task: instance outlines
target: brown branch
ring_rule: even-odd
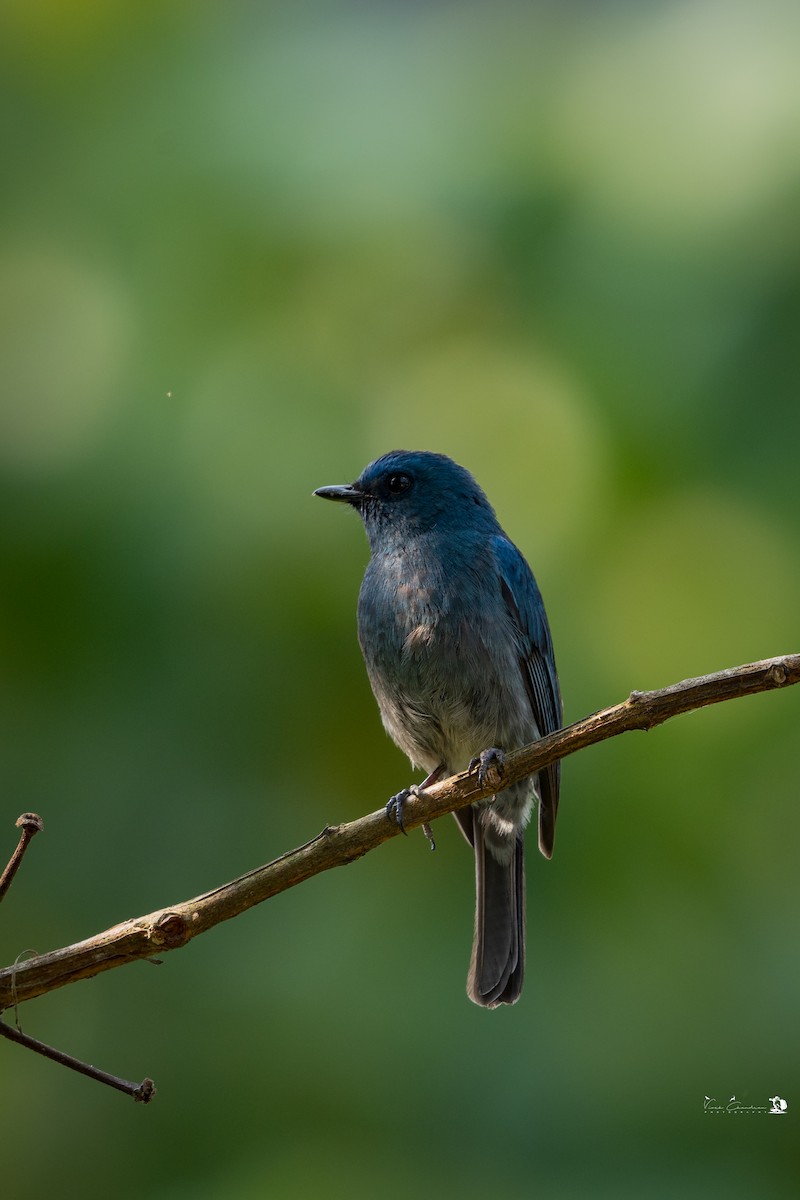
[[[19,867],[29,844],[35,834],[43,830],[43,822],[40,816],[34,813],[22,813],[15,823],[16,827],[22,829],[17,847],[7,865],[0,876],[0,902],[4,898]]]
[[[179,947],[206,930],[323,871],[352,862],[399,832],[382,809],[347,824],[329,827],[305,845],[226,884],[193,899],[124,922],[79,943],[35,957],[0,971],[0,1010],[66,985],[138,959],[145,959]],[[657,691],[635,692],[624,702],[601,711],[506,756],[504,785],[517,782],[556,760],[623,732],[650,729],[674,716],[704,706],[800,682],[800,653],[762,661],[679,683]],[[475,777],[464,773],[434,785],[417,797],[410,797],[404,811],[404,825],[413,828],[493,793],[491,788],[479,789]]]
[[[146,1078],[140,1083],[125,1080],[95,1067],[44,1043],[8,1025],[0,1019],[0,1035],[57,1063],[131,1096],[137,1102],[148,1103],[153,1099],[156,1089],[152,1079]]]

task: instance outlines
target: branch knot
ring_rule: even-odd
[[[151,941],[159,946],[164,946],[169,949],[178,948],[187,943],[191,937],[189,922],[185,916],[176,912],[166,912],[161,915],[151,928],[149,935]]]

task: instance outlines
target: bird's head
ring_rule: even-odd
[[[319,488],[314,494],[323,498],[350,504],[360,513],[372,544],[381,536],[399,535],[406,537],[436,529],[472,530],[476,529],[497,530],[494,511],[484,493],[470,473],[447,456],[430,452],[397,450],[389,452],[368,465],[354,483]]]

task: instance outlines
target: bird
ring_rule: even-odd
[[[486,1009],[516,1003],[522,991],[525,959],[525,898],[524,831],[538,801],[538,844],[547,860],[552,857],[559,792],[560,763],[551,764],[532,777],[501,789],[505,754],[561,727],[562,705],[551,634],[540,590],[527,561],[502,529],[491,503],[471,473],[446,455],[427,451],[393,450],[372,461],[352,484],[318,487],[315,496],[352,506],[363,520],[371,552],[360,590],[357,609],[358,638],[384,727],[415,769],[428,772],[423,784],[403,789],[387,804],[387,813],[401,825],[404,800],[437,780],[467,770],[476,772],[480,786],[497,786],[497,793],[453,813],[474,854],[476,885],[475,925],[467,986],[468,998]]]

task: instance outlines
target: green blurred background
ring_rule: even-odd
[[[536,572],[549,607],[569,721],[642,688],[800,648],[799,346],[800,306],[800,9],[789,3],[271,4],[4,0],[0,12],[3,178],[0,194],[0,608],[2,856],[12,851],[18,812],[41,811],[46,826],[2,908],[1,961],[70,943],[120,920],[198,893],[380,804],[412,775],[382,731],[355,641],[355,600],[368,550],[358,519],[312,500],[315,486],[351,480],[376,455],[395,446],[444,450],[474,471]],[[620,738],[567,761],[555,861],[529,853],[529,976],[520,1005],[492,1013],[473,1008],[463,995],[472,927],[472,864],[453,822],[440,822],[435,857],[420,836],[396,840],[349,868],[314,879],[152,965],[136,964],[25,1005],[25,1030],[131,1079],[152,1074],[160,1092],[149,1109],[0,1043],[0,1176],[7,1194],[179,1198],[464,1196],[631,1197],[795,1195],[798,1161],[798,688],[686,716],[648,735]],[[704,1095],[758,1105],[777,1092],[790,1104],[784,1120],[703,1115]]]

